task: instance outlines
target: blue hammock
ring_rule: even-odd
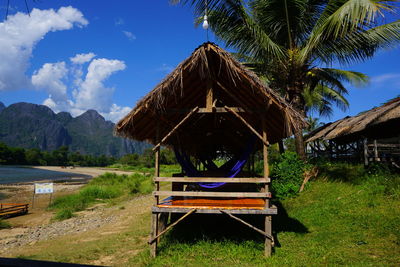
[[[210,170],[218,170],[227,171],[227,175],[225,177],[233,178],[240,172],[247,161],[253,149],[255,141],[255,137],[253,137],[248,143],[245,150],[239,158],[233,158],[220,167],[219,168],[213,163],[211,159],[203,159],[201,160],[205,167]],[[174,148],[175,155],[178,162],[181,165],[187,176],[196,177],[201,177],[201,174],[192,163],[189,156],[181,152]],[[200,186],[204,188],[216,188],[221,186],[226,183],[199,183]]]

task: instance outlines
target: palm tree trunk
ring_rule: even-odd
[[[291,91],[293,95],[289,95],[290,99],[290,101],[293,105],[296,110],[305,117],[305,105],[304,100],[301,94],[302,90],[299,90],[297,87],[295,90]],[[294,133],[295,141],[295,146],[296,152],[298,155],[302,160],[306,160],[305,146],[304,141],[303,133],[303,129],[300,129]]]
[[[302,160],[306,160],[305,148],[304,144],[304,140],[302,130],[298,131],[296,131],[294,135],[295,139],[295,144],[296,152],[298,155]]]

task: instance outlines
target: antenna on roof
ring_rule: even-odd
[[[209,41],[208,29],[209,27],[207,12],[208,12],[208,5],[207,0],[205,2],[205,14],[203,19],[203,23],[202,25],[203,29],[207,31],[207,41]]]

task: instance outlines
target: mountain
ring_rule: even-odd
[[[0,112],[4,109],[7,107],[4,105],[5,104],[0,101]]]
[[[69,146],[70,151],[76,151],[82,154],[105,155],[118,157],[128,153],[142,153],[145,148],[150,147],[146,143],[129,140],[113,136],[113,131],[114,123],[107,121],[96,110],[89,110],[79,116],[74,118],[67,112],[62,112],[55,114],[51,109],[46,106],[27,103],[16,103],[4,108],[0,114],[0,141],[10,146],[28,148],[37,148],[50,151],[58,148],[61,146]]]

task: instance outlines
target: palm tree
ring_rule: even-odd
[[[349,64],[363,61],[372,57],[379,49],[394,47],[400,39],[400,20],[384,24],[384,14],[396,11],[395,0],[390,1],[370,0],[252,0],[248,1],[238,0],[207,0],[208,16],[211,29],[219,39],[223,41],[227,47],[234,48],[237,52],[238,57],[247,62],[251,62],[251,67],[260,75],[264,76],[270,87],[280,91],[293,106],[304,115],[309,108],[306,102],[313,99],[319,102],[319,110],[323,112],[329,111],[331,102],[341,105],[348,104],[343,96],[347,91],[343,82],[358,84],[367,82],[367,77],[362,73],[331,68],[333,64]],[[183,3],[194,5],[196,14],[200,16],[204,15],[206,0],[182,0]],[[297,152],[301,157],[305,158],[303,137],[301,131],[295,133]]]

